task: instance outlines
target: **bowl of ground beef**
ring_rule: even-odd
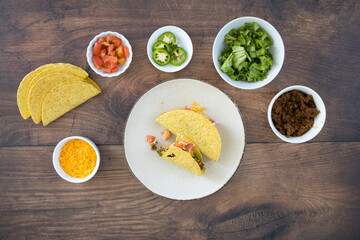
[[[313,90],[307,87],[298,85],[294,86],[291,86],[284,89],[274,96],[269,105],[268,110],[268,120],[271,128],[275,134],[277,136],[284,141],[292,143],[301,143],[309,141],[319,133],[325,124],[326,115],[326,111],[324,103],[319,95]]]

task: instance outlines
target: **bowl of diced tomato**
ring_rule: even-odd
[[[108,31],[99,34],[91,40],[87,49],[87,59],[88,63],[94,72],[104,77],[112,77],[117,76],[121,74],[126,71],[130,64],[132,60],[132,55],[133,55],[131,46],[129,42],[123,35],[116,32]]]

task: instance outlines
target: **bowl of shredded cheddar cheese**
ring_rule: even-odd
[[[97,147],[90,139],[80,136],[72,136],[64,139],[58,143],[54,150],[53,155],[53,164],[56,171],[60,177],[67,181],[74,183],[80,183],[85,182],[91,179],[96,173],[99,167],[100,163],[100,155],[99,151]]]

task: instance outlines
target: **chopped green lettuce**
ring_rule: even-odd
[[[264,80],[267,76],[270,69],[273,64],[273,59],[269,49],[273,42],[270,36],[262,29],[259,26],[256,22],[251,23],[245,23],[245,25],[239,29],[231,29],[225,36],[225,42],[228,46],[223,50],[219,59],[218,59],[221,65],[220,69],[232,79],[236,81],[245,81],[252,82]]]

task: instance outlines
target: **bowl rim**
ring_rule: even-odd
[[[93,141],[85,137],[79,136],[71,136],[63,139],[57,144],[53,151],[53,157],[52,155],[53,161],[53,165],[55,169],[55,170],[60,177],[65,180],[72,183],[82,183],[87,181],[91,179],[97,172],[99,168],[100,164],[100,153],[98,148]],[[69,141],[73,139],[80,139],[85,141],[91,145],[95,151],[97,156],[96,165],[94,169],[91,174],[84,178],[83,179],[71,177],[65,172],[62,169],[59,165],[59,157],[61,150],[61,148]]]
[[[89,43],[86,54],[87,60],[88,63],[90,67],[94,72],[103,77],[113,77],[118,76],[126,71],[127,69],[130,65],[132,61],[133,53],[131,44],[125,36],[117,32],[110,31],[106,31],[100,33],[93,38]],[[109,35],[109,34],[114,35],[120,38],[125,44],[129,49],[130,56],[126,60],[125,64],[124,65],[120,70],[118,66],[119,71],[118,71],[114,73],[104,73],[103,69],[99,70],[94,66],[91,59],[92,57],[92,50],[94,45],[96,41],[99,37],[103,37]]]
[[[318,93],[312,89],[308,87],[300,85],[293,85],[283,89],[276,94],[272,99],[269,104],[267,114],[268,121],[271,128],[275,135],[282,140],[286,142],[293,143],[303,143],[308,141],[314,138],[320,133],[322,129],[325,124],[326,118],[326,108],[324,103],[322,99]],[[315,117],[314,126],[316,119],[320,121],[317,128],[312,127],[305,133],[301,136],[297,137],[287,137],[279,132],[275,127],[272,120],[271,114],[272,110],[275,100],[285,93],[292,90],[297,90],[303,92],[308,95],[312,95],[317,109],[320,110],[320,114]]]
[[[148,40],[147,47],[146,49],[148,58],[154,67],[163,72],[171,73],[180,71],[181,70],[185,68],[190,62],[192,58],[193,54],[193,44],[191,39],[187,32],[181,28],[177,26],[171,25],[166,25],[155,30],[151,35]],[[152,46],[154,43],[149,41],[153,38],[153,36],[165,28],[168,28],[180,31],[184,36],[184,37],[188,39],[190,43],[190,46],[186,47],[182,46],[186,52],[186,56],[187,58],[185,62],[179,66],[174,66],[174,68],[168,68],[169,65],[161,66],[156,64],[152,58],[152,54],[150,54],[150,52],[152,53]],[[172,31],[170,30],[165,30],[168,31]]]
[[[282,68],[285,58],[285,47],[284,43],[280,34],[277,30],[272,24],[265,20],[257,17],[249,16],[244,16],[232,20],[225,24],[220,30],[217,34],[214,41],[212,49],[212,53],[213,63],[217,72],[223,80],[232,86],[240,89],[249,90],[257,89],[265,86],[274,80],[280,72]],[[235,81],[231,79],[226,74],[221,71],[219,66],[217,65],[218,59],[215,59],[215,44],[220,40],[220,35],[229,25],[241,20],[247,21],[251,21],[259,23],[265,25],[272,30],[273,34],[270,34],[267,30],[267,34],[269,34],[273,39],[276,34],[279,39],[278,43],[280,47],[280,54],[279,59],[281,60],[277,69],[274,75],[271,79],[267,77],[267,78],[261,81],[255,82]],[[242,86],[239,86],[239,82],[246,85]],[[273,70],[273,67],[269,72]],[[255,83],[259,83],[256,86]],[[240,27],[242,26],[237,26]]]

